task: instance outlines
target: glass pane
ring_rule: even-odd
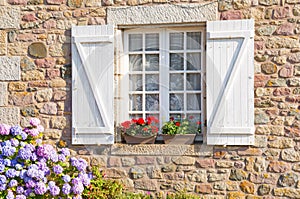
[[[183,53],[171,53],[170,56],[170,70],[183,70],[184,68],[184,57]]]
[[[143,41],[143,35],[141,34],[129,34],[129,51],[142,51]]]
[[[169,103],[170,111],[179,111],[184,110],[184,105],[183,107],[184,101],[183,94],[170,94],[169,99]]]
[[[187,94],[187,110],[201,110],[201,105],[200,107],[201,101],[201,99],[200,94]]]
[[[192,113],[194,114],[189,113],[188,115],[187,113],[187,118],[190,122],[194,122],[198,124],[200,123],[201,119],[201,118],[200,114],[196,114]]]
[[[201,78],[200,74],[187,74],[186,79],[187,80],[186,83],[186,89],[189,90],[201,90]]]
[[[145,35],[146,39],[145,37],[146,41],[146,51],[158,51],[159,49],[159,34],[157,33],[150,33],[152,34],[147,34]]]
[[[184,33],[180,32],[182,33],[170,33],[170,43],[169,41],[170,45],[170,50],[183,50],[184,44]]]
[[[130,91],[142,91],[143,89],[143,84],[142,75],[131,75],[129,76],[130,80]]]
[[[158,91],[159,89],[159,75],[146,75],[146,91]]]
[[[146,114],[146,118],[151,117],[156,117],[154,118],[158,120],[158,123],[153,123],[155,122],[151,123],[151,124],[156,126],[159,127],[159,114]]]
[[[199,53],[187,53],[187,70],[200,70],[201,68],[201,54]]]
[[[158,71],[159,69],[159,54],[147,54],[146,57],[146,71]]]
[[[187,49],[200,50],[201,48],[201,32],[188,32],[187,35]]]
[[[181,121],[182,119],[183,117],[184,119],[184,114],[178,113],[173,113],[171,114],[170,115],[170,119],[169,117],[170,120]]]
[[[158,111],[159,109],[159,95],[157,94],[146,94],[146,111]]]
[[[130,114],[130,118],[133,119],[139,118],[143,118],[143,115],[141,114]]]
[[[173,91],[184,90],[184,78],[183,74],[170,74],[170,77],[169,82],[170,80],[169,86],[169,90]]]
[[[129,55],[129,65],[130,71],[141,71],[143,70],[142,61],[142,55]]]
[[[130,105],[132,106],[130,106],[132,111],[142,111],[142,96],[141,94],[137,95],[135,93],[134,95],[130,95]]]

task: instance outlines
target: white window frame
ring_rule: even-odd
[[[119,111],[123,117],[116,118],[118,123],[123,122],[118,120],[118,119],[122,118],[122,120],[129,120],[129,56],[128,35],[134,33],[138,34],[139,33],[145,34],[146,33],[159,33],[159,51],[151,51],[148,53],[160,53],[160,60],[159,58],[160,65],[169,66],[169,53],[177,51],[172,50],[161,53],[165,49],[169,49],[169,33],[172,32],[201,32],[201,44],[202,48],[199,50],[186,50],[186,48],[183,50],[177,50],[186,55],[187,52],[199,52],[201,61],[200,62],[201,66],[200,70],[201,80],[201,87],[199,93],[201,95],[200,110],[195,112],[200,114],[202,132],[203,132],[206,119],[206,109],[205,111],[206,104],[205,71],[206,73],[205,58],[205,47],[206,35],[205,26],[199,26],[199,24],[194,26],[182,25],[176,27],[164,26],[160,26],[153,28],[146,26],[141,28],[129,29],[125,29],[123,32],[123,37],[124,45],[122,54],[121,63],[118,67],[123,67],[123,69],[119,68],[118,71],[123,71],[123,75],[121,85],[117,87],[120,89],[121,98],[119,107],[123,107]],[[159,99],[160,107],[159,111],[160,117],[160,125],[169,120],[169,72],[169,67],[160,67],[158,74],[168,74],[168,75],[159,75]],[[188,111],[185,107],[183,113],[191,113],[194,111]],[[185,33],[184,40],[184,44],[186,47],[186,33]],[[185,73],[189,70],[184,69],[181,73]],[[149,51],[142,51],[143,55]],[[186,97],[184,97],[185,102],[184,106],[186,106]],[[165,42],[162,42],[164,38],[167,38]],[[185,96],[189,92],[184,91]],[[168,85],[167,88],[163,85]],[[173,112],[179,112],[178,110]],[[143,42],[143,47],[145,45]],[[145,119],[145,114],[143,116]]]

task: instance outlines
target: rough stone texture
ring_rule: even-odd
[[[44,43],[40,42],[34,42],[36,43],[32,43],[28,48],[28,53],[32,56],[36,58],[43,58],[47,56],[47,49]]]
[[[0,9],[0,21],[1,21],[0,25],[0,29],[10,29],[19,28],[20,16],[20,11],[19,7],[5,6],[1,6]]]
[[[0,107],[0,123],[8,124],[11,125],[15,125],[20,123],[19,108],[15,107],[11,108],[5,107]]]
[[[178,6],[172,5],[157,5],[150,7],[139,6],[131,7],[109,8],[107,12],[107,20],[108,24],[117,24],[121,25],[132,24],[154,24],[171,23],[194,22],[200,22],[207,21],[216,20],[217,15],[216,17],[217,3],[209,3],[211,4],[197,5],[176,5]]]
[[[7,90],[7,83],[1,82],[0,83],[0,106],[6,106],[8,102],[7,95],[8,95]]]
[[[279,185],[283,187],[290,187],[295,186],[298,179],[298,176],[296,174],[292,173],[285,173],[287,174],[282,174],[279,179],[278,182]]]
[[[157,186],[156,181],[150,180],[139,180],[134,182],[134,187],[137,189],[152,191],[156,191],[157,190]]]
[[[20,57],[11,57],[1,56],[0,59],[0,80],[6,81],[9,80],[20,80],[20,71],[21,73],[20,66]]]

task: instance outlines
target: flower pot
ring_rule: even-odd
[[[129,144],[154,144],[156,137],[155,135],[146,137],[144,136],[133,136],[125,134],[123,134],[123,137],[126,143]]]
[[[194,141],[196,134],[179,134],[173,135],[163,134],[161,135],[165,144],[185,144],[189,145],[194,143]]]

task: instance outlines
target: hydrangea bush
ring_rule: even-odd
[[[0,198],[7,199],[44,198],[65,198],[80,199],[85,188],[89,186],[92,175],[86,172],[87,166],[87,162],[83,159],[78,159],[74,157],[70,157],[70,152],[66,147],[59,150],[48,144],[43,144],[41,139],[44,128],[40,125],[40,121],[34,118],[29,121],[31,126],[23,129],[19,126],[11,126],[4,124],[0,124]]]

